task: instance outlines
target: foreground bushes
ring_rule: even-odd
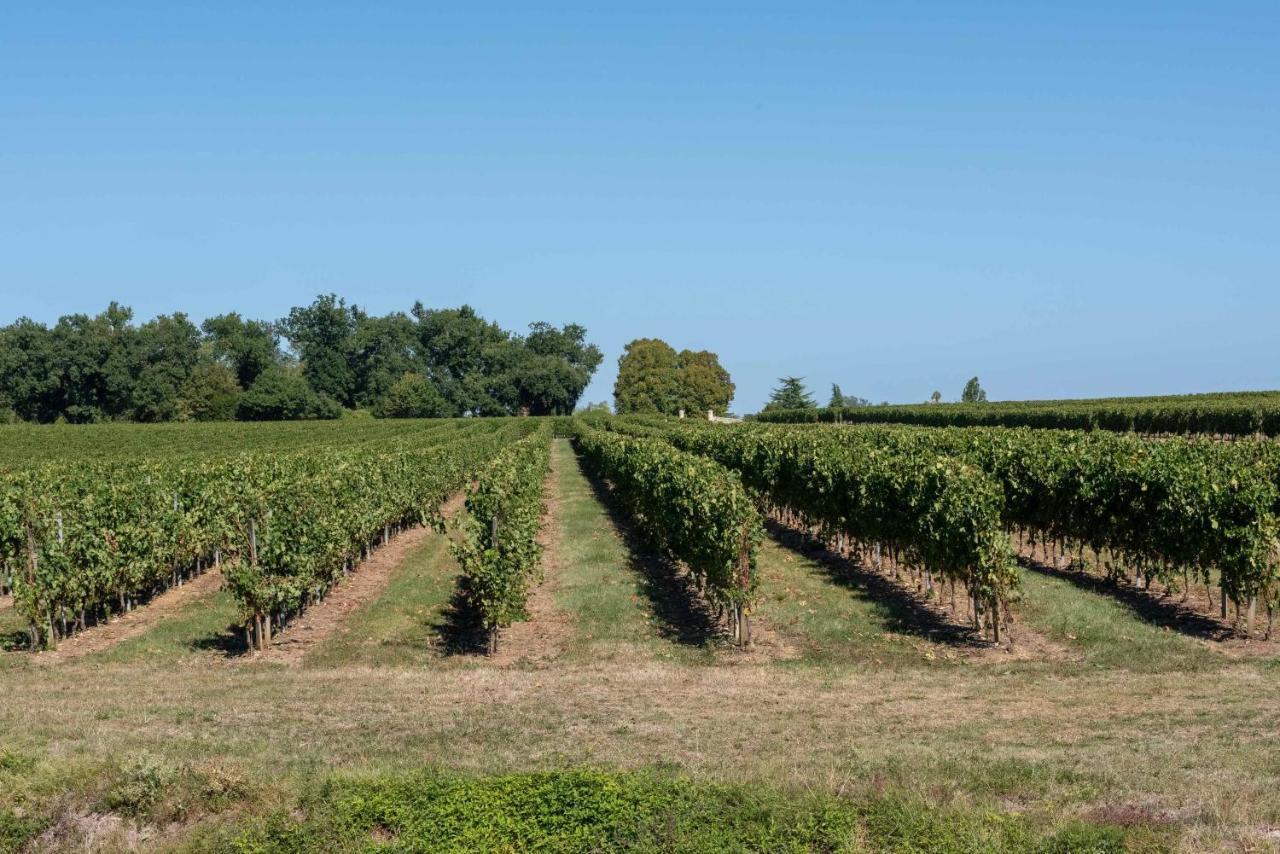
[[[472,778],[432,774],[334,781],[323,786],[294,814],[282,812],[237,839],[234,849],[243,853],[383,850],[449,852],[501,851],[595,852],[599,851],[768,852],[845,851],[977,852],[1118,852],[1126,850],[1127,838],[1142,831],[1072,822],[1053,830],[1039,829],[1025,819],[1007,814],[938,808],[902,794],[881,794],[861,799],[790,795],[761,786],[701,784],[642,773],[623,774],[578,770]]]

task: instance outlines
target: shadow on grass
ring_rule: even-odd
[[[818,563],[832,582],[872,602],[882,611],[887,629],[896,633],[920,636],[932,642],[959,647],[987,647],[989,643],[975,634],[971,627],[950,618],[948,613],[926,602],[909,590],[851,558],[844,557],[821,541],[802,531],[766,517],[765,527],[768,534],[778,545],[801,553]]]
[[[1111,598],[1128,608],[1140,619],[1155,626],[1166,628],[1196,639],[1219,641],[1231,640],[1238,637],[1235,627],[1173,600],[1162,598],[1162,594],[1144,590],[1116,580],[1093,575],[1079,570],[1058,568],[1023,555],[1018,557],[1019,564],[1025,568],[1043,575],[1065,581],[1080,589]],[[1265,625],[1265,608],[1260,608],[1263,618]]]
[[[440,638],[441,648],[446,655],[482,655],[488,652],[488,634],[483,625],[482,615],[471,596],[466,576],[460,575],[457,582],[457,587],[448,605],[431,627]]]
[[[658,620],[658,631],[663,638],[688,646],[703,647],[725,636],[726,631],[708,603],[698,592],[685,571],[674,562],[659,554],[632,524],[630,517],[614,500],[611,487],[586,466],[580,456],[575,453],[574,460],[622,538],[629,554],[627,569],[635,575]]]
[[[29,651],[31,648],[31,639],[29,633],[23,630],[16,630],[8,632],[0,633],[0,651],[7,652],[14,652]]]
[[[217,653],[226,658],[233,658],[243,656],[250,652],[245,638],[243,626],[231,625],[216,634],[208,635],[191,640],[185,645],[192,651]]]

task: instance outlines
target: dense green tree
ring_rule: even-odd
[[[0,409],[10,409],[22,420],[48,422],[61,415],[61,392],[53,335],[47,327],[27,318],[21,318],[14,323],[0,329]]]
[[[355,332],[363,316],[356,306],[347,306],[345,300],[332,294],[318,296],[309,306],[295,307],[277,325],[289,341],[301,360],[304,377],[314,390],[346,406],[354,406],[356,401],[356,373],[354,367]]]
[[[416,304],[412,317],[401,313],[373,317],[333,295],[321,295],[308,306],[296,307],[277,325],[227,313],[207,319],[199,330],[183,315],[162,316],[136,327],[131,310],[114,302],[98,316],[78,314],[63,316],[52,329],[25,318],[0,329],[0,417],[40,421],[162,420],[224,417],[232,406],[247,417],[264,418],[277,411],[289,417],[330,413],[333,405],[376,407],[407,373],[420,374],[445,401],[444,410],[433,400],[431,410],[443,415],[490,415],[571,413],[602,358],[580,325],[531,324],[527,336],[512,335],[466,306],[432,312]],[[291,360],[280,350],[281,333],[300,358],[300,378],[317,397],[304,400]],[[215,365],[227,369],[240,390],[257,390],[245,399],[235,399]]]
[[[134,381],[131,396],[131,415],[132,420],[152,422],[173,420],[179,416],[182,389],[199,359],[200,331],[184,314],[178,313],[171,316],[161,315],[138,328],[132,354]]]
[[[457,309],[427,310],[418,302],[412,312],[417,324],[420,356],[428,376],[449,402],[456,414],[492,415],[511,414],[517,410],[519,393],[515,373],[520,350],[510,335],[496,324],[486,321],[469,306],[464,305]]]
[[[448,417],[453,414],[451,405],[427,378],[421,374],[409,372],[402,375],[372,407],[373,415],[380,418],[425,418]]]
[[[767,411],[779,409],[799,409],[816,408],[816,401],[809,393],[803,383],[803,378],[797,377],[784,377],[779,379],[780,385],[771,392],[770,400],[763,409]]]
[[[647,413],[674,414],[680,403],[681,395],[678,353],[662,339],[635,339],[628,344],[618,362],[619,368],[614,390],[615,410],[618,414]]]
[[[839,385],[832,383],[832,389],[831,396],[827,406],[832,409],[844,407],[844,396]]]
[[[242,392],[235,372],[228,366],[219,362],[203,361],[194,368],[181,389],[180,418],[199,421],[218,421],[234,419]]]
[[[414,321],[404,313],[396,312],[382,317],[360,316],[352,340],[352,364],[354,369],[355,399],[357,405],[371,407],[384,398],[406,373],[423,370],[417,358],[418,334]]]
[[[581,395],[603,358],[599,348],[585,341],[586,329],[578,324],[569,324],[559,329],[545,322],[530,323],[530,333],[522,340],[523,350],[516,367],[519,403],[521,410],[533,415],[567,415],[573,412]]]
[[[686,349],[680,352],[678,358],[679,407],[691,415],[704,415],[710,410],[721,416],[727,412],[735,392],[735,386],[727,370],[722,367],[716,354],[708,351],[694,351]]]
[[[237,408],[237,419],[259,421],[330,419],[341,417],[342,407],[331,398],[317,393],[300,371],[277,366],[262,373],[252,387],[241,395]]]
[[[980,386],[979,378],[976,376],[970,379],[966,384],[962,392],[961,399],[962,403],[978,403],[987,401],[987,392]]]
[[[940,403],[942,398],[941,391],[935,390],[932,394],[930,398],[931,403],[936,404]]]
[[[207,319],[201,327],[214,358],[232,369],[241,388],[248,389],[261,373],[281,361],[282,355],[279,346],[279,337],[274,325],[266,321],[244,320],[238,313],[232,312]]]
[[[716,354],[708,351],[683,350],[678,353],[664,341],[657,339],[638,339],[628,344],[619,362],[619,371],[614,390],[615,408],[619,414],[651,412],[674,415],[682,409],[688,414],[725,413],[733,398],[735,387],[729,374],[720,363]]]
[[[0,331],[0,398],[22,418],[47,422],[62,417],[75,423],[122,419],[154,421],[176,418],[181,389],[197,360],[200,343],[199,332],[184,315],[160,316],[140,327],[133,327],[131,310],[114,302],[98,316],[79,314],[63,316],[52,330],[25,318]]]
[[[112,301],[105,311],[94,317],[83,314],[63,316],[53,328],[52,336],[58,374],[59,399],[56,407],[61,416],[74,423],[89,423],[128,417],[131,411],[134,380],[132,351],[136,336],[131,325],[132,311]]]

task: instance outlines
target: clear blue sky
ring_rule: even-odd
[[[0,323],[24,314],[44,321],[122,300],[143,317],[183,309],[197,319],[232,309],[270,319],[331,290],[376,312],[467,302],[511,329],[535,320],[583,322],[607,356],[587,398],[609,398],[621,346],[642,335],[718,352],[738,383],[737,411],[758,409],[778,375],[803,375],[824,401],[831,381],[872,400],[921,401],[936,387],[950,400],[976,372],[995,399],[1280,387],[1280,3],[1271,2],[693,3],[410,3],[9,3],[0,14]]]

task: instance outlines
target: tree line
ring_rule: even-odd
[[[198,326],[185,313],[174,313],[136,324],[131,309],[114,302],[98,315],[72,314],[49,326],[24,317],[0,329],[0,418],[38,422],[218,420],[285,420],[340,417],[344,410],[367,409],[379,417],[456,417],[465,415],[570,414],[602,359],[599,349],[586,341],[585,327],[534,322],[525,334],[512,333],[483,318],[470,306],[430,310],[417,302],[410,311],[376,316],[329,293],[275,321],[247,319],[234,312],[211,317]]]
[[[791,410],[818,409],[817,401],[805,386],[803,377],[787,376],[778,379],[779,385],[772,390],[768,401],[762,411],[769,412]],[[833,383],[827,408],[832,410],[867,407],[872,405],[869,399],[843,394],[840,385]],[[960,398],[962,403],[986,403],[987,394],[980,384],[979,378],[975,376],[967,381]],[[942,401],[941,392],[935,390],[930,397],[930,402],[936,404]],[[888,402],[884,401],[879,406],[889,406]]]

